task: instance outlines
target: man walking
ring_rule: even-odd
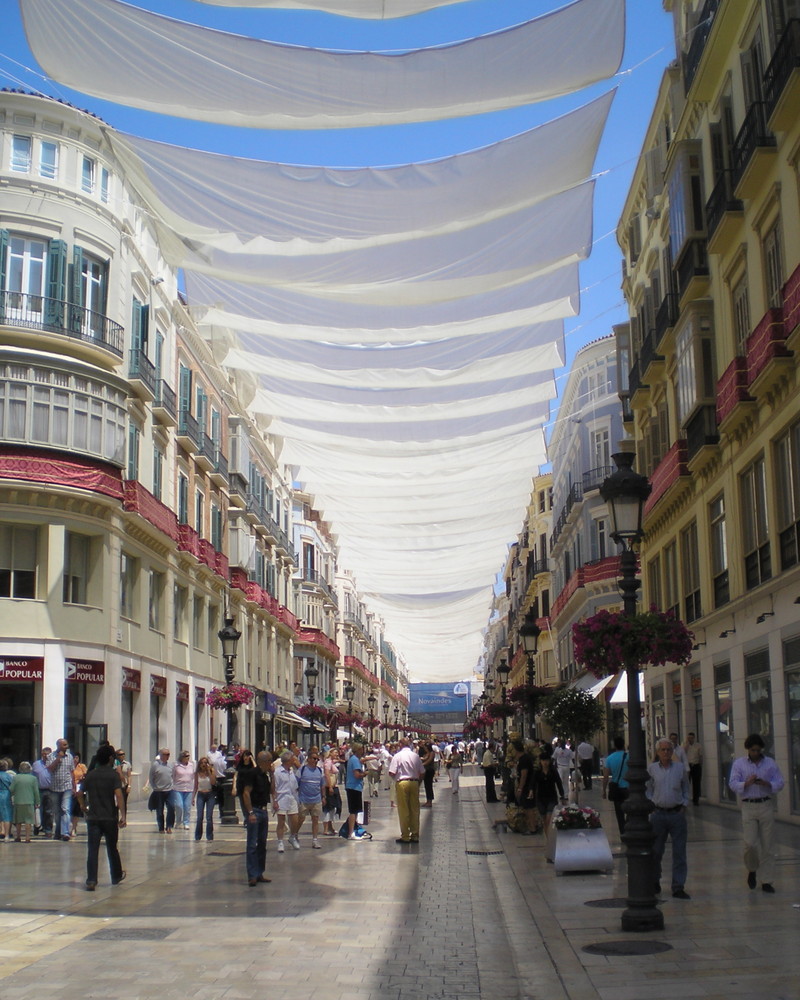
[[[273,773],[272,791],[274,811],[277,815],[277,823],[276,832],[278,853],[285,853],[283,838],[287,823],[289,828],[289,844],[298,851],[301,847],[297,838],[299,805],[298,800],[298,781],[292,765],[295,756],[291,750],[284,750],[280,758],[280,763]]]
[[[404,844],[419,842],[420,815],[419,784],[424,774],[424,768],[420,756],[411,749],[408,738],[404,737],[400,741],[400,749],[395,753],[389,766],[389,774],[396,784],[396,795],[398,816],[400,827],[400,837],[396,842]]]
[[[484,772],[486,799],[487,803],[495,803],[499,801],[497,796],[495,784],[495,772],[497,764],[497,760],[495,754],[495,743],[491,740],[488,744],[480,761],[480,765]]]
[[[363,786],[365,773],[362,764],[363,745],[354,742],[346,767],[345,785],[348,807],[348,840],[362,839],[354,833],[358,813],[363,810]]]
[[[170,763],[170,752],[168,748],[162,748],[150,767],[149,781],[155,800],[156,819],[159,833],[172,834],[174,825],[175,815],[173,796],[173,769]],[[164,814],[166,806],[166,826]]]
[[[660,893],[661,864],[668,836],[672,842],[672,869],[671,888],[673,898],[685,900],[691,898],[684,888],[687,874],[687,860],[686,849],[688,833],[685,809],[688,803],[688,777],[684,765],[673,759],[674,747],[670,738],[661,738],[656,745],[658,761],[648,766],[647,796],[655,804],[650,818],[655,834],[655,841],[653,845],[653,855],[656,868],[656,893]]]
[[[689,768],[689,774],[692,791],[692,801],[695,806],[699,805],[701,790],[703,750],[701,745],[696,740],[695,732],[689,732],[683,749]]]
[[[214,787],[220,822],[222,822],[224,815],[225,786],[224,779],[226,775],[227,767],[226,755],[216,743],[212,742],[207,757],[214,771],[216,782]]]
[[[765,744],[763,738],[755,733],[748,736],[744,744],[747,754],[735,760],[731,768],[728,785],[732,791],[741,797],[744,850],[744,862],[748,871],[747,884],[750,889],[755,889],[759,881],[764,892],[773,894],[774,862],[773,842],[774,828],[774,797],[784,786],[784,779],[775,761],[764,754]]]
[[[67,842],[70,840],[71,810],[73,791],[73,776],[74,760],[67,740],[63,738],[57,741],[56,750],[47,757],[47,766],[51,779],[51,801],[53,816],[53,839]]]
[[[246,850],[246,867],[249,887],[253,887],[260,883],[268,883],[272,880],[264,875],[266,864],[266,843],[268,831],[268,815],[267,810],[271,795],[271,777],[270,770],[272,759],[268,751],[259,751],[256,760],[256,768],[244,770],[240,778],[242,803],[246,818],[247,843]]]
[[[51,836],[53,831],[53,816],[51,792],[51,774],[47,765],[48,758],[52,752],[52,747],[43,747],[39,759],[32,764],[31,770],[39,782],[41,826],[34,826],[34,837],[41,832],[46,836]]]
[[[308,752],[305,763],[301,766],[297,774],[299,808],[298,812],[297,833],[302,825],[306,816],[311,816],[312,832],[312,849],[322,849],[318,839],[319,833],[319,823],[322,810],[322,799],[325,792],[326,782],[324,771],[319,765],[319,750],[315,747],[311,747]]]
[[[592,775],[595,747],[584,739],[582,742],[578,744],[576,752],[584,790],[592,790]]]
[[[126,826],[126,812],[121,779],[113,764],[115,756],[113,748],[109,746],[102,746],[97,751],[95,768],[87,773],[77,794],[77,798],[86,818],[87,826],[87,874],[86,891],[94,891],[97,883],[99,846],[101,839],[105,840],[112,885],[117,885],[127,877],[122,865],[118,849],[118,831]]]

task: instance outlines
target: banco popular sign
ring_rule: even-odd
[[[104,684],[105,666],[103,661],[65,659],[65,678],[67,682],[93,684]]]
[[[19,682],[44,681],[44,657],[0,657],[0,681]]]

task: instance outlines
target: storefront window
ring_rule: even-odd
[[[132,690],[123,689],[121,693],[121,738],[120,747],[126,750],[126,756],[129,761],[133,761],[135,758],[134,754],[133,737],[134,700],[135,694]]]
[[[769,652],[765,649],[745,656],[745,672],[747,696],[747,725],[748,733],[760,733],[765,743],[765,753],[774,758],[774,732],[771,703],[771,687],[769,673]]]
[[[176,699],[176,713],[175,717],[176,723],[175,750],[176,757],[184,748],[184,726],[186,702],[180,699]]]
[[[736,796],[728,788],[728,780],[732,764],[735,757],[735,740],[730,679],[730,664],[722,664],[715,667],[715,696],[717,735],[719,760],[720,802],[736,802]]]
[[[786,687],[790,776],[786,779],[791,785],[791,807],[793,812],[800,812],[800,637],[784,642],[784,662],[787,668],[786,677]]]
[[[86,701],[86,685],[79,683],[65,683],[65,736],[69,742],[71,750],[80,753],[82,760],[88,764],[87,749],[85,741]]]
[[[160,749],[159,736],[159,728],[161,709],[161,699],[158,695],[150,694],[150,725],[149,729],[150,761],[154,760]]]

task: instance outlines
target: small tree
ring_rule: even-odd
[[[557,734],[568,736],[576,742],[587,740],[604,725],[605,719],[604,707],[586,691],[574,688],[556,691],[548,698],[542,713],[545,719]]]

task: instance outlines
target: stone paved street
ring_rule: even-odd
[[[437,783],[435,808],[423,811],[420,847],[400,847],[386,792],[373,804],[372,842],[354,843],[323,837],[321,851],[311,851],[308,831],[301,834],[302,849],[278,856],[270,838],[267,873],[274,882],[250,889],[245,881],[242,827],[218,828],[214,844],[198,843],[182,830],[169,837],[157,835],[150,815],[137,806],[121,839],[127,881],[111,888],[102,851],[98,890],[85,892],[85,835],[70,843],[0,844],[0,998],[7,1000],[102,998],[176,1000],[293,1000],[314,995],[322,1000],[512,1000],[646,1000],[658,998],[797,1000],[800,996],[800,839],[795,830],[781,826],[776,896],[747,891],[741,858],[738,812],[701,805],[690,813],[688,902],[664,898],[665,932],[623,936],[617,908],[586,904],[625,895],[625,869],[617,838],[611,836],[615,873],[556,875],[544,857],[543,838],[493,833],[491,823],[504,809],[483,803],[482,780],[468,768],[459,797],[451,796],[445,776]],[[608,957],[585,953],[588,944],[632,940],[665,942],[672,947],[659,955]],[[617,829],[596,783],[583,802],[602,808],[606,830]]]

